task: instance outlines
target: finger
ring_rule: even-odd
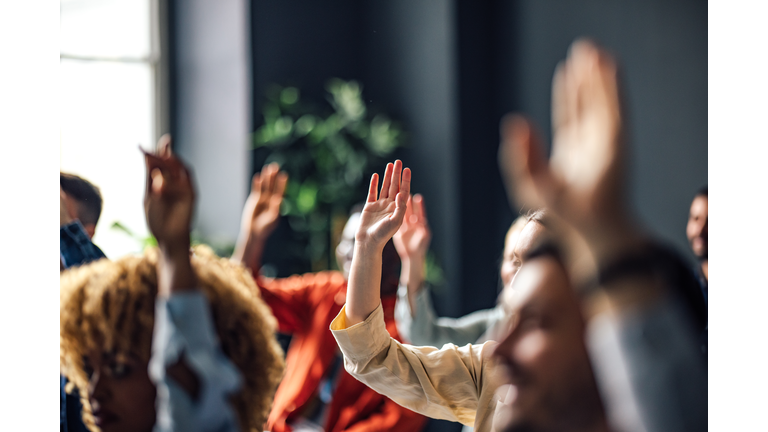
[[[412,201],[413,197],[409,196],[407,202],[407,206],[405,212],[404,225],[409,224],[416,221],[416,216],[414,215]]]
[[[410,168],[406,168],[402,170],[402,179],[400,183],[399,191],[397,195],[397,206],[403,205],[404,209],[407,208],[407,201],[410,196],[410,192],[411,172]],[[402,162],[398,161],[401,167],[402,167]]]
[[[267,166],[268,171],[268,175],[266,177],[266,189],[269,194],[272,194],[275,186],[275,182],[277,174],[279,171],[279,165],[274,162]]]
[[[401,189],[401,176],[403,168],[402,160],[395,160],[394,166],[392,180],[390,184],[388,196],[390,198],[395,198]]]
[[[156,154],[163,157],[167,157],[171,156],[171,146],[172,140],[170,134],[163,134],[159,139],[156,146]]]
[[[149,190],[151,195],[162,195],[166,188],[166,184],[165,179],[160,169],[153,169],[150,174],[150,186]]]
[[[541,153],[541,145],[538,136],[534,134],[533,125],[520,115],[507,115],[502,121],[502,143],[499,154],[499,162],[504,178],[510,204],[516,202],[533,207],[542,207],[542,199],[539,194],[540,190],[549,190],[551,183],[551,176],[547,162]]]
[[[258,172],[253,175],[252,180],[251,189],[251,193],[257,192],[260,191],[261,182],[260,173],[259,174]]]
[[[377,198],[378,174],[374,173],[371,178],[368,194],[366,202],[368,203],[377,202]]]
[[[286,173],[281,171],[277,175],[276,181],[275,182],[274,195],[282,199],[284,192],[286,188],[289,177]]]
[[[413,199],[414,211],[415,214],[418,218],[419,222],[424,223],[422,224],[427,224],[426,210],[424,204],[422,195],[416,194]]]
[[[395,197],[396,205],[395,211],[390,219],[395,221],[399,224],[402,223],[407,207],[407,201],[410,194],[410,190],[411,172],[409,168],[405,168],[402,173],[402,181],[400,185],[400,190]]]
[[[384,199],[389,197],[389,191],[392,180],[392,175],[394,167],[393,163],[388,163],[385,170],[384,177],[382,183],[381,192],[379,198]]]
[[[271,165],[267,165],[262,168],[261,175],[260,193],[262,197],[266,197],[269,192],[269,186],[271,169]]]
[[[566,91],[565,78],[565,64],[562,60],[556,67],[553,78],[552,89],[552,99],[551,103],[552,123],[553,132],[557,130],[561,127],[565,126],[570,120],[568,116],[569,111],[566,109],[567,103],[565,91]]]

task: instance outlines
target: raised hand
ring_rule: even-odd
[[[273,163],[263,167],[261,173],[256,173],[253,177],[251,191],[244,206],[241,225],[241,230],[259,239],[266,239],[275,229],[279,220],[279,212],[288,178],[286,173],[280,171],[277,163]]]
[[[377,198],[378,174],[373,174],[369,188],[367,200],[361,215],[360,225],[356,234],[356,242],[362,245],[371,246],[377,246],[382,249],[389,239],[396,233],[404,219],[410,188],[411,173],[409,168],[402,169],[402,161],[396,160],[394,164],[389,163],[386,168],[380,194]]]
[[[354,249],[347,288],[347,302],[345,308],[347,325],[353,325],[366,319],[378,306],[380,302],[382,255],[384,247],[390,238],[397,232],[405,217],[407,201],[409,196],[411,175],[409,168],[402,169],[402,161],[398,160],[393,164],[387,164],[380,194],[377,197],[378,173],[372,176],[366,204],[361,214],[360,224],[356,233]]]
[[[146,187],[144,201],[145,216],[150,231],[157,240],[160,248],[180,248],[188,253],[190,232],[195,200],[195,193],[190,173],[180,160],[171,154],[170,143],[170,138],[163,137],[160,141],[157,155],[143,151],[147,170]]]
[[[279,171],[278,163],[273,163],[263,167],[261,173],[257,173],[253,176],[251,191],[244,206],[241,222],[241,231],[231,260],[241,263],[256,273],[261,265],[261,258],[267,239],[276,227],[279,220],[279,212],[288,178],[287,174]]]
[[[514,191],[521,203],[534,208],[546,207],[592,243],[605,243],[606,238],[620,236],[628,230],[630,225],[626,201],[624,120],[619,93],[616,64],[610,55],[589,41],[578,40],[572,45],[567,59],[557,67],[553,81],[552,100],[553,141],[550,162],[542,155],[540,138],[532,122],[518,115],[509,115],[502,122],[502,144],[499,157],[502,171],[506,178],[508,192]]]
[[[429,228],[423,201],[423,197],[418,193],[412,197],[409,197],[403,222],[400,228],[394,236],[393,241],[401,260],[423,259],[428,251],[431,238],[431,232]]]

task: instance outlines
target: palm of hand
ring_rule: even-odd
[[[145,208],[148,226],[151,232],[159,242],[188,239],[189,235],[194,204],[194,196],[191,186],[176,185],[176,190],[153,190],[146,201]]]
[[[395,200],[381,200],[374,202],[370,202],[366,204],[361,214],[360,227],[357,234],[363,234],[362,239],[358,238],[358,240],[369,240],[374,242],[374,244],[383,244],[391,238],[399,228],[401,221],[394,217],[397,206]]]
[[[401,256],[424,255],[428,249],[431,239],[431,233],[427,225],[423,223],[411,223],[406,219],[403,225],[398,231],[393,238],[395,246]]]
[[[251,233],[257,236],[265,236],[270,234],[275,228],[278,222],[280,205],[283,197],[274,195],[270,196],[266,194],[256,192],[252,192],[249,196],[246,203],[246,207],[250,216],[249,224]]]

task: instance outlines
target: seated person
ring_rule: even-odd
[[[275,321],[246,270],[214,255],[205,247],[197,247],[190,256],[190,227],[194,204],[194,192],[189,172],[165,147],[158,156],[146,154],[147,180],[144,207],[150,232],[157,238],[158,248],[145,251],[142,256],[127,256],[116,261],[102,260],[65,271],[61,276],[60,344],[62,372],[82,396],[83,418],[90,431],[180,432],[195,431],[243,431],[262,430],[275,390],[283,371],[282,353],[275,338]]]
[[[443,348],[406,346],[388,337],[383,330],[381,308],[375,284],[380,274],[382,246],[398,229],[405,216],[411,173],[398,161],[387,169],[377,198],[378,175],[374,175],[358,229],[345,306],[330,326],[344,355],[346,369],[357,378],[400,403],[426,415],[475,425],[476,430],[539,431],[697,431],[707,429],[706,369],[698,351],[691,310],[678,294],[680,261],[652,243],[629,216],[623,177],[623,129],[615,65],[610,56],[588,41],[575,42],[566,61],[558,67],[553,86],[553,150],[550,164],[541,156],[530,122],[517,116],[504,120],[501,166],[523,203],[532,207],[548,207],[554,214],[553,238],[558,245],[533,254],[513,282],[515,294],[503,298],[516,315],[508,333],[497,342],[461,347],[446,344]]]
[[[354,235],[360,220],[360,210],[353,209],[336,250],[337,261],[343,272],[328,271],[280,279],[268,279],[258,275],[264,243],[279,221],[279,209],[287,178],[284,173],[278,173],[277,164],[270,164],[253,177],[251,192],[244,207],[240,238],[232,257],[235,262],[242,263],[251,269],[264,299],[277,318],[279,330],[292,336],[286,359],[286,374],[277,391],[266,428],[273,432],[296,431],[360,431],[420,431],[427,419],[401,406],[367,387],[348,374],[341,366],[341,355],[328,327],[345,302],[346,280],[354,246]],[[394,309],[398,279],[399,258],[393,244],[390,240],[384,249],[383,269],[377,283],[384,309],[387,335],[399,340],[394,320]]]
[[[424,267],[426,252],[429,246],[430,234],[422,197],[416,193],[408,204],[403,224],[393,238],[396,247],[402,262],[401,279],[395,313],[398,330],[405,340],[416,345],[441,346],[449,342],[460,346],[470,343],[479,343],[492,339],[492,335],[499,334],[507,318],[507,312],[500,301],[494,309],[479,310],[459,318],[449,318],[437,317],[431,302],[429,292],[424,286]],[[506,235],[504,251],[500,271],[502,290],[508,289],[515,275],[522,264],[522,257],[543,231],[543,221],[544,211],[540,210],[517,218],[510,227]]]
[[[73,174],[60,172],[60,188],[63,193],[68,213],[72,220],[78,220],[83,227],[89,238],[94,237],[96,226],[100,217],[103,206],[103,200],[99,188],[87,180]]]
[[[86,263],[92,260],[105,257],[102,251],[90,241],[94,235],[96,226],[102,210],[102,198],[99,188],[88,181],[72,174],[60,173],[60,254],[61,262],[60,266],[62,270],[71,266]]]
[[[87,263],[105,257],[104,253],[91,241],[101,210],[101,197],[98,189],[89,182],[76,176],[61,173],[60,198],[60,270]],[[64,376],[60,376],[60,431],[65,432],[84,432],[86,428],[80,416],[82,409],[79,394],[76,389],[69,393],[65,390],[68,382]],[[76,200],[64,191],[64,186],[82,199]],[[79,219],[82,214],[91,230],[87,231]],[[93,195],[91,199],[87,199],[89,194]]]

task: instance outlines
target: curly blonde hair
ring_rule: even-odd
[[[91,431],[99,431],[94,422],[87,396],[88,379],[84,370],[83,356],[90,351],[130,353],[146,362],[150,359],[157,286],[157,249],[150,249],[140,256],[127,256],[116,261],[102,260],[69,270],[61,274],[60,329],[60,354],[61,370],[73,386],[79,389],[83,406],[83,420]],[[284,369],[283,353],[275,337],[276,321],[269,308],[260,297],[259,291],[249,272],[245,268],[226,259],[217,257],[209,247],[197,246],[191,259],[198,287],[208,298],[217,335],[223,352],[237,367],[243,377],[243,385],[231,400],[244,431],[261,431],[271,407],[273,396]]]

